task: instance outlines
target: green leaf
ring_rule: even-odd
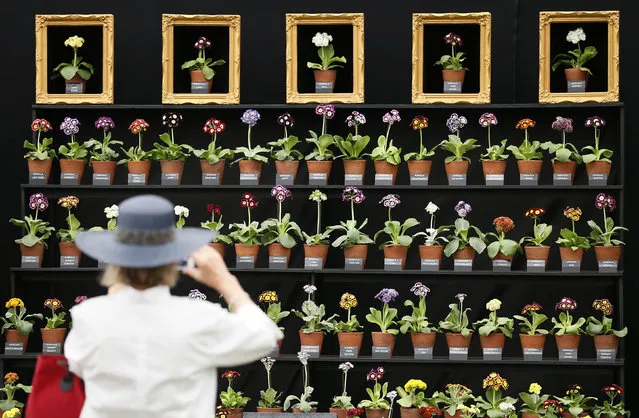
[[[215,71],[207,66],[205,66],[204,68],[203,66],[202,73],[203,75],[206,80],[212,80],[215,74]]]
[[[79,69],[75,66],[68,66],[63,68],[60,72],[60,73],[66,80],[70,80],[75,76]]]

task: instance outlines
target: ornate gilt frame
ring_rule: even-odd
[[[572,102],[576,103],[591,102],[619,102],[619,22],[620,16],[619,11],[556,11],[548,12],[542,11],[539,15],[539,103],[555,103]],[[558,93],[550,92],[551,65],[552,61],[550,43],[550,24],[555,23],[574,23],[592,22],[606,22],[608,26],[608,70],[607,91],[603,92],[565,93]]]
[[[413,40],[412,61],[412,103],[426,104],[433,103],[464,103],[477,104],[490,103],[491,95],[491,14],[487,12],[479,12],[475,13],[413,13],[412,36]],[[480,24],[480,60],[479,93],[432,93],[424,92],[424,53],[424,34],[423,27],[428,24]]]
[[[162,14],[162,67],[163,71],[162,82],[162,104],[206,104],[210,103],[225,104],[240,104],[240,27],[241,19],[239,15],[198,15]],[[197,94],[185,93],[174,93],[174,26],[229,26],[229,89],[228,93]]]
[[[35,24],[36,51],[35,55],[36,73],[36,104],[112,104],[114,100],[113,74],[114,70],[114,16],[110,14],[95,14],[91,15],[35,15]],[[47,30],[49,26],[102,26],[103,34],[102,81],[103,91],[98,94],[48,94],[48,66],[47,45],[48,39]]]
[[[328,102],[341,103],[364,103],[364,13],[342,13],[338,14],[322,13],[320,14],[286,14],[286,103],[324,103]],[[298,63],[297,50],[298,41],[297,36],[297,25],[353,25],[353,43],[352,47],[353,65],[353,93],[299,93],[297,67]]]

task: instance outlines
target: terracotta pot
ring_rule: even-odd
[[[363,337],[364,333],[362,332],[339,332],[337,333],[339,345],[340,347],[345,346],[357,346],[357,353],[359,354],[362,344]]]
[[[565,68],[564,71],[566,79],[566,81],[586,81],[586,84],[589,76],[589,73],[580,69],[576,68]]]
[[[333,408],[329,408],[329,411],[330,413],[334,413],[338,416],[335,418],[347,418],[347,409]]]
[[[366,160],[343,160],[344,172],[346,174],[358,174],[364,176],[366,167]]]
[[[495,260],[501,260],[512,261],[513,256],[507,256],[501,252],[498,252],[496,256],[492,259]]]
[[[539,418],[539,416],[538,415],[534,413],[530,413],[522,412],[521,414],[521,418]]]
[[[27,159],[29,173],[45,173],[46,183],[50,182],[49,181],[50,173],[52,165],[52,161],[51,157],[46,159],[42,160]]]
[[[611,163],[604,161],[593,161],[586,164],[586,168],[587,174],[605,174],[607,179],[609,177],[611,169]]]
[[[324,339],[324,332],[317,332],[305,333],[300,331],[299,334],[300,342],[302,346],[319,346],[320,354]]]
[[[328,252],[329,246],[327,245],[314,245],[310,246],[304,243],[304,251],[305,257],[310,258],[322,258],[322,268],[324,267],[326,260]]]
[[[442,260],[444,247],[440,245],[434,245],[430,246],[424,245],[419,245],[420,259],[439,259],[438,271],[440,269]]]
[[[384,258],[397,259],[403,260],[401,266],[403,270],[405,267],[408,249],[408,246],[396,245],[398,246],[387,246],[383,247]]]
[[[314,78],[316,82],[331,82],[335,87],[336,75],[336,70],[332,69],[328,70],[314,70]]]
[[[482,349],[487,348],[503,348],[505,344],[505,335],[500,332],[495,332],[485,336],[480,336],[480,344]]]
[[[194,70],[190,71],[191,82],[209,83],[208,84],[208,92],[209,94],[212,88],[213,78],[211,80],[207,80],[204,76],[202,70]]]
[[[448,414],[445,410],[444,413],[445,418],[462,418],[463,415],[461,410],[457,410],[455,414],[453,415]]]
[[[224,258],[227,245],[227,244],[220,242],[217,242],[213,243],[209,243],[209,246],[215,250]]]
[[[558,161],[552,163],[553,171],[556,174],[571,174],[571,184],[575,183],[574,182],[576,167],[577,165],[575,161],[560,162]]]
[[[422,418],[422,416],[419,412],[419,408],[408,408],[400,407],[400,417],[403,418]]]
[[[469,161],[452,161],[454,162],[445,163],[445,169],[448,181],[450,184],[450,176],[454,174],[467,174],[469,165]]]
[[[397,177],[398,169],[398,165],[394,165],[386,161],[379,161],[375,160],[374,165],[376,174],[392,174],[392,184],[394,185],[396,181]]]
[[[608,335],[598,335],[594,336],[594,344],[596,349],[611,349],[618,350],[618,337],[613,334]]]
[[[212,174],[218,174],[219,180],[219,184],[222,184],[224,171],[225,167],[225,160],[219,160],[216,164],[211,164],[206,160],[202,159],[204,160],[200,160],[201,173]]]
[[[43,261],[44,243],[38,243],[31,247],[28,247],[23,244],[20,245],[21,256],[39,256],[39,267],[43,266],[42,265]]]
[[[263,163],[259,161],[253,160],[240,160],[239,163],[240,173],[257,173],[258,183],[259,183]]]
[[[543,164],[543,160],[518,160],[517,162],[519,174],[535,174],[539,175],[541,171]]]
[[[77,184],[80,184],[82,180],[85,166],[87,161],[83,160],[62,159],[59,160],[61,173],[73,173],[77,174]]]
[[[306,160],[307,168],[309,173],[321,173],[326,175],[327,182],[330,174],[332,167],[333,161],[314,161]]]
[[[584,249],[582,248],[578,248],[577,250],[573,250],[569,247],[559,247],[561,259],[563,261],[576,260],[581,262],[583,258]]]
[[[253,256],[255,264],[257,262],[258,254],[260,246],[256,244],[250,245],[246,245],[239,243],[234,244],[236,256]]]
[[[305,413],[299,408],[292,408],[292,411],[295,413]],[[311,409],[311,413],[313,413],[317,412],[317,408],[315,407]]]
[[[622,251],[622,246],[594,246],[595,253],[597,261],[606,261],[611,260],[616,261],[618,265],[619,263]]]
[[[79,263],[81,258],[81,254],[82,254],[80,250],[75,243],[76,242],[59,242],[59,248],[61,257],[62,256],[73,256],[77,257]]]
[[[556,344],[558,349],[578,349],[581,337],[581,335],[563,334],[565,335],[555,335]]]
[[[226,410],[228,414],[227,417],[230,418],[242,418],[243,414],[243,408],[227,408]]]
[[[345,258],[362,258],[362,265],[365,266],[366,262],[368,249],[368,245],[361,244],[359,245],[354,245],[350,247],[346,247],[343,249]]]
[[[81,84],[82,88],[82,93],[85,93],[86,89],[86,82],[80,75],[76,74],[74,77],[69,80],[63,79],[65,80],[65,84]],[[78,93],[73,93],[76,94],[80,94]]]
[[[432,167],[432,160],[410,160],[407,162],[409,174],[425,174],[429,175]]]
[[[271,408],[257,407],[256,409],[258,413],[278,413],[283,412],[283,408]]]
[[[449,348],[458,347],[463,347],[468,348],[470,345],[473,333],[472,331],[468,336],[464,337],[461,333],[445,333],[447,344]]]
[[[540,334],[533,335],[523,334],[519,334],[521,346],[522,346],[522,350],[528,348],[539,349],[543,350],[545,343],[546,335]]]
[[[565,412],[562,414],[562,418],[574,418],[574,416],[569,412]],[[583,418],[589,416],[589,413],[587,412],[583,412],[579,414],[578,417]]]
[[[372,346],[390,346],[390,355],[392,356],[393,351],[396,339],[396,336],[392,334],[383,332],[372,332]]]
[[[144,184],[148,184],[151,168],[152,162],[148,160],[143,161],[128,161],[127,163],[128,173],[133,174],[144,174]]]
[[[434,347],[436,339],[436,333],[432,332],[430,333],[412,333],[411,336],[413,347]]]
[[[109,184],[113,184],[115,175],[115,171],[117,163],[114,161],[92,161],[91,164],[93,168],[93,174],[109,174]]]
[[[469,259],[473,260],[475,255],[475,250],[469,245],[463,248],[464,249],[459,250],[452,254],[453,259]]]
[[[545,260],[546,271],[548,267],[548,261],[550,249],[550,246],[525,246],[524,248],[527,260]]]
[[[269,257],[286,257],[287,263],[287,267],[290,259],[291,249],[287,248],[282,245],[278,243],[273,243],[269,244],[268,249]]]
[[[495,161],[491,160],[485,160],[481,162],[485,181],[487,175],[504,175],[506,170],[507,160],[499,160]]]
[[[29,339],[29,334],[21,334],[18,330],[12,329],[6,329],[5,332],[5,339],[7,343],[23,343],[23,352],[27,352],[26,351]]]
[[[389,409],[379,409],[375,408],[377,409],[365,409],[365,414],[366,418],[388,418],[389,414]]]
[[[161,168],[161,172],[165,174],[173,174],[178,173],[178,184],[181,184],[182,177],[184,168],[185,162],[184,160],[162,160],[160,162]]]
[[[465,77],[466,70],[461,69],[463,70],[442,70],[443,81],[454,82],[460,82],[463,84]]]
[[[62,343],[64,342],[67,329],[63,328],[47,329],[41,328],[42,340],[43,343]]]
[[[276,172],[280,174],[291,174],[293,177],[293,184],[296,178],[299,166],[299,160],[285,160],[283,161],[275,161]]]

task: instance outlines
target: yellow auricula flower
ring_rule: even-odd
[[[541,391],[542,387],[537,383],[531,383],[529,388],[529,392],[533,394],[539,395]]]
[[[417,379],[411,379],[405,384],[404,388],[406,392],[412,392],[416,390],[425,390],[427,389],[427,385],[424,381]]]
[[[24,302],[19,298],[11,298],[10,300],[6,302],[5,307],[8,309],[14,307],[24,307]]]
[[[3,413],[2,418],[13,418],[20,414],[20,410],[17,408],[12,408],[12,409],[7,411]]]

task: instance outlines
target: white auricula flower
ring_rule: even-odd
[[[586,36],[584,31],[581,27],[572,31],[569,31],[566,38],[567,41],[573,43],[573,44],[577,44],[581,41],[585,41],[586,40]]]
[[[392,403],[397,396],[397,392],[395,391],[391,391],[387,393],[387,397]]]
[[[301,351],[297,353],[297,356],[302,365],[305,366],[308,364],[309,355],[307,352],[303,352]]]
[[[105,208],[104,211],[105,214],[107,219],[117,218],[119,215],[119,209],[118,205],[113,205]]]
[[[515,410],[515,408],[513,404],[508,402],[501,402],[499,405],[499,409],[503,412],[511,412]]]
[[[498,299],[491,299],[486,305],[486,309],[487,309],[492,312],[499,310],[501,307],[502,302]]]
[[[184,218],[188,218],[190,213],[189,209],[187,207],[179,205],[176,205],[174,208],[175,215],[178,216],[183,216]]]
[[[432,202],[429,202],[425,209],[428,213],[432,215],[438,210],[439,210],[439,207],[436,205],[431,201]]]
[[[315,292],[317,289],[317,287],[313,285],[308,284],[303,287],[304,292],[308,293],[306,294],[311,294]]]
[[[320,47],[324,47],[328,46],[331,41],[333,40],[332,36],[324,32],[325,33],[319,33],[319,32],[312,38],[312,42],[315,46]]]
[[[345,363],[341,363],[338,367],[340,371],[346,372],[351,369],[354,368],[353,364],[350,362],[343,362]]]

